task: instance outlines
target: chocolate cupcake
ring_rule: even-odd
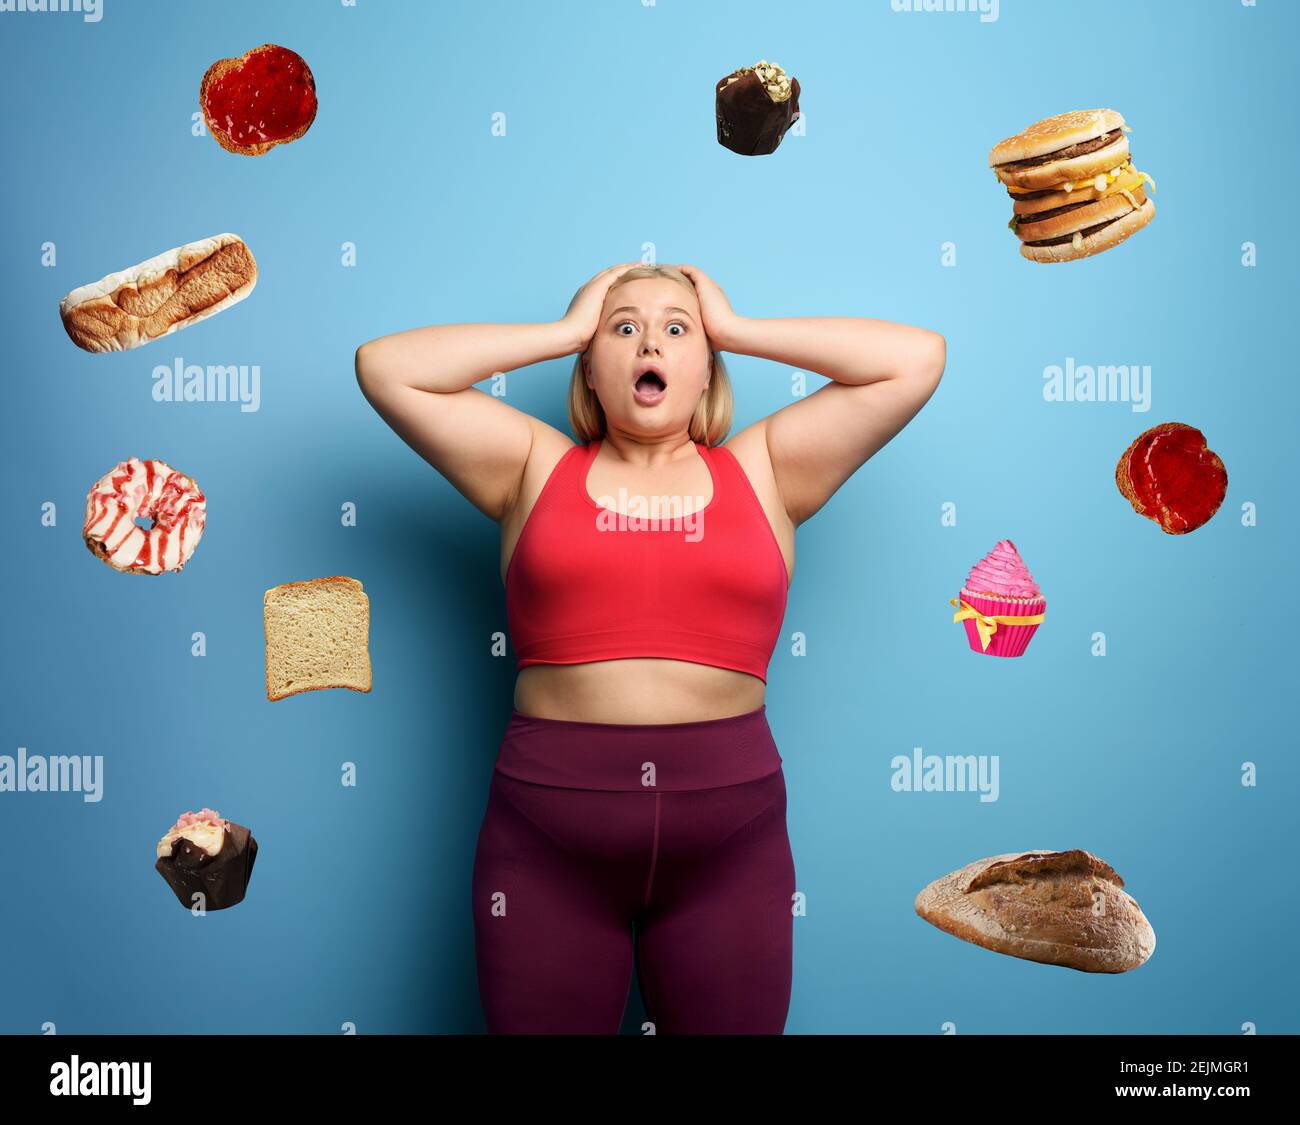
[[[715,88],[718,141],[726,148],[741,155],[765,155],[775,151],[789,127],[799,115],[799,83],[776,64],[760,60],[754,67],[743,67],[719,80]]]
[[[191,909],[195,904],[194,895],[201,894],[204,909],[209,911],[232,907],[243,900],[256,857],[258,846],[249,829],[220,817],[216,811],[206,808],[198,812],[185,812],[160,840],[157,847],[156,869],[167,882],[183,906]]]

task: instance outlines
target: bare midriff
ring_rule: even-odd
[[[755,676],[734,670],[670,659],[631,658],[562,665],[529,665],[518,672],[514,695],[514,708],[525,715],[573,721],[638,725],[689,722],[730,717],[758,710],[765,702],[765,683]]]

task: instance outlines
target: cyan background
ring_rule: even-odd
[[[88,805],[75,794],[0,794],[0,1032],[195,1032],[479,1032],[468,891],[475,839],[511,698],[513,659],[490,656],[490,634],[506,628],[496,529],[384,427],[355,387],[351,357],[361,340],[429,322],[554,320],[594,272],[644,252],[701,266],[746,316],[866,315],[932,326],[949,339],[946,379],[924,412],[800,531],[796,578],[766,703],[788,777],[790,834],[808,915],[798,919],[790,1032],[979,1032],[1297,1032],[1294,681],[1288,597],[1294,574],[1296,224],[1284,190],[1297,181],[1296,5],[1279,0],[1148,3],[1003,0],[996,23],[963,13],[895,13],[887,0],[807,4],[706,0],[433,3],[104,0],[104,17],[0,13],[4,387],[4,706],[0,753],[104,755],[105,799]],[[1116,865],[1158,932],[1149,963],[1121,977],[1086,975],[995,955],[938,932],[912,913],[920,886],[978,857],[1021,848],[1088,848]],[[1137,164],[1158,182],[1156,222],[1117,250],[1064,267],[1021,260],[986,155],[993,144],[1041,116],[1098,104],[1125,113]],[[94,357],[69,344],[56,313],[65,292],[176,245],[230,229],[247,239],[262,269],[257,292],[232,311],[138,351]],[[332,573],[360,577],[372,601],[373,694],[314,692],[273,705],[264,696],[261,595],[270,585]],[[128,455],[159,456],[194,476],[209,496],[208,532],[183,574],[124,577],[92,559],[79,538],[85,491]],[[208,64],[270,40],[303,53],[318,79],[321,112],[306,138],[254,161],[189,131]],[[1198,425],[1229,467],[1229,497],[1216,519],[1188,537],[1170,537],[1133,513],[1112,482],[1115,459],[1138,432],[1169,419]],[[152,867],[154,843],[179,812],[207,804],[253,829],[262,847],[246,903],[198,921],[182,909]],[[984,659],[969,651],[947,603],[977,557],[1010,536],[1048,595],[1048,619],[1023,660]],[[718,77],[763,56],[799,77],[808,130],[766,158],[740,158],[715,143],[712,90]],[[1000,755],[1001,795],[893,793],[889,761],[913,749]],[[1042,401],[1042,371],[1066,361],[1152,365],[1153,408]],[[262,408],[152,402],[152,367],[184,362],[261,365]],[[788,369],[734,356],[738,428],[790,402]],[[563,427],[569,359],[512,375],[508,400]],[[339,786],[342,762],[358,763],[358,788]],[[634,985],[624,1028],[636,1031],[642,1012]],[[1242,762],[1258,763],[1258,788],[1240,785]],[[1245,240],[1259,243],[1257,268],[1239,264]],[[42,502],[58,504],[57,527],[40,526]],[[358,504],[358,527],[340,526],[343,502]],[[194,630],[207,633],[207,657],[189,655]],[[342,242],[357,244],[357,267],[340,267]],[[1258,527],[1241,526],[1243,502],[1258,505]],[[57,268],[40,266],[45,241],[57,243]],[[940,266],[943,242],[957,244],[957,267]],[[957,504],[957,527],[940,526],[943,502]],[[1094,630],[1107,634],[1107,656],[1089,654]]]

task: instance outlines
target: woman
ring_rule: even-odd
[[[765,717],[766,670],[783,620],[794,557],[794,534],[862,464],[905,426],[935,391],[946,361],[944,337],[927,330],[861,318],[753,319],[735,313],[720,288],[696,267],[621,264],[602,271],[579,291],[558,323],[433,325],[361,345],[355,365],[363,394],[399,435],[502,528],[501,572],[518,668],[513,713],[500,747],[477,847],[472,886],[478,980],[489,1033],[617,1033],[624,1012],[634,960],[648,1017],[657,1033],[781,1033],[790,1000],[795,883],[781,761]],[[733,398],[720,351],[765,357],[833,380],[724,441],[730,428]],[[568,415],[580,442],[473,386],[492,375],[576,352]]]

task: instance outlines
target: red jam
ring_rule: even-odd
[[[246,146],[283,140],[292,136],[312,121],[316,113],[317,101],[313,76],[304,59],[293,51],[277,46],[269,46],[254,52],[245,60],[208,85],[204,100],[204,111],[211,125],[225,134],[237,145]]]
[[[1149,432],[1140,438],[1129,459],[1129,476],[1135,494],[1148,516],[1160,523],[1166,531],[1178,534],[1198,529],[1216,513],[1226,495],[1227,481],[1226,469],[1218,456],[1209,450],[1203,434],[1194,427],[1179,425],[1175,428]]]

